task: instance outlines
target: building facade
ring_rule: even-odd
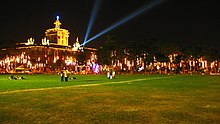
[[[45,35],[46,33],[46,40],[47,38],[50,42],[50,44],[55,44],[63,46],[68,46],[68,44],[69,34],[70,34],[68,30],[60,28],[61,22],[60,24],[59,17],[56,18],[58,19],[54,22],[55,26],[56,27],[46,30]]]
[[[69,31],[60,27],[61,23],[58,17],[54,23],[56,27],[46,30],[45,35],[40,44],[35,43],[34,38],[29,38],[26,43],[17,43],[15,48],[2,49],[0,53],[1,56],[0,61],[0,72],[3,73],[55,73],[63,69],[68,70],[74,73],[92,73],[92,70],[90,66],[92,63],[96,63],[96,49],[92,48],[81,48],[78,39],[78,37],[73,45],[69,45]],[[86,68],[88,70],[83,70]]]

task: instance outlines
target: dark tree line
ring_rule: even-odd
[[[117,60],[123,60],[123,58],[127,58],[130,60],[137,60],[138,56],[144,58],[144,64],[148,64],[154,62],[155,57],[157,61],[162,62],[168,62],[169,60],[168,55],[175,53],[179,53],[174,62],[176,64],[178,64],[182,60],[186,60],[192,58],[197,59],[201,57],[203,57],[208,61],[210,62],[218,60],[219,62],[220,58],[220,48],[216,48],[196,46],[181,46],[177,44],[161,41],[154,39],[151,40],[141,39],[134,41],[118,41],[112,38],[107,38],[103,46],[98,49],[98,60],[99,64],[104,65],[112,65]],[[133,68],[137,69],[137,66]]]

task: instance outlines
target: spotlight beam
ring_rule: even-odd
[[[84,45],[89,42],[106,33],[117,27],[122,24],[130,20],[144,12],[152,8],[161,3],[161,1],[164,1],[162,0],[155,0],[157,1],[153,1],[149,4],[146,4],[142,7],[139,9],[135,11],[129,15],[123,18],[119,21],[115,23],[99,33],[88,40],[84,41],[84,43],[80,45]]]
[[[86,34],[84,38],[84,42],[83,45],[85,43],[89,35],[94,22],[98,9],[101,3],[101,0],[96,0],[94,4],[93,8],[89,22],[87,29]]]

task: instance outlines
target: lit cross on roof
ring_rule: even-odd
[[[58,29],[59,29],[61,24],[59,20],[59,16],[56,16],[56,20],[57,19],[54,24],[55,24],[55,28]]]

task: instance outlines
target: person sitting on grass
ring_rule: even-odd
[[[17,80],[21,80],[25,79],[21,76],[17,76],[17,78],[16,76]]]
[[[25,79],[21,76],[16,76],[16,77],[13,75],[12,74],[9,78],[9,80],[22,80]]]
[[[12,80],[14,80],[15,79],[14,75],[12,75],[7,79]]]

